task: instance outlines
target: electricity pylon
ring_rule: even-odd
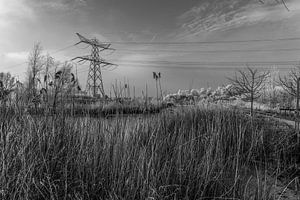
[[[78,63],[79,62],[89,61],[90,63],[87,81],[86,90],[90,95],[92,91],[93,97],[98,97],[99,91],[103,98],[105,98],[105,93],[104,89],[102,76],[101,67],[104,67],[114,65],[114,64],[107,62],[103,59],[101,58],[99,54],[101,51],[108,50],[115,50],[109,47],[112,44],[100,43],[98,39],[94,38],[95,39],[88,39],[78,33],[76,33],[80,40],[81,41],[75,44],[76,45],[83,43],[90,45],[92,49],[91,50],[91,55],[83,56],[79,56],[72,59],[72,60],[79,59]]]

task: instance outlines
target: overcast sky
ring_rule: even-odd
[[[28,54],[35,42],[41,42],[45,53],[49,52],[54,58],[61,61],[68,60],[76,56],[89,54],[90,49],[82,45],[68,48],[63,51],[56,51],[76,43],[78,39],[74,33],[78,32],[89,38],[97,37],[100,41],[111,42],[115,52],[103,52],[102,57],[111,62],[118,64],[118,68],[113,71],[103,71],[104,86],[107,92],[115,79],[122,80],[127,79],[140,90],[148,83],[151,92],[154,92],[154,82],[152,78],[152,71],[159,71],[163,73],[162,81],[164,90],[173,91],[180,89],[198,88],[226,84],[226,76],[233,75],[233,69],[244,66],[235,66],[231,67],[213,63],[236,62],[246,63],[257,62],[298,61],[300,50],[300,40],[276,40],[279,38],[291,38],[300,37],[300,0],[286,0],[289,11],[275,0],[265,0],[264,5],[257,0],[50,0],[0,0],[0,71],[9,71],[22,78],[27,67],[26,62]],[[78,66],[78,71],[81,83],[84,87],[86,80],[88,64]],[[236,43],[219,43],[215,41],[239,41],[246,40],[250,42]],[[277,41],[264,41],[256,42],[252,40],[265,40],[266,38]],[[291,66],[277,66],[281,68]]]

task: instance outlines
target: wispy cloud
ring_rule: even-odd
[[[15,23],[20,21],[21,20],[33,20],[35,19],[35,15],[33,9],[26,4],[25,0],[1,0],[0,3],[0,27],[3,28],[7,28],[11,27]]]
[[[179,29],[177,36],[181,37],[192,36],[205,32],[209,32],[226,30],[246,26],[252,25],[257,23],[266,22],[272,22],[281,21],[295,16],[300,8],[300,2],[297,0],[291,0],[287,2],[291,10],[289,13],[279,2],[280,1],[268,0],[263,4],[262,4],[257,1],[249,0],[230,0],[218,1],[214,0],[212,1],[206,0],[208,1],[201,2],[198,6],[194,7],[178,17],[178,21]]]
[[[24,61],[28,58],[29,52],[23,51],[19,52],[13,52],[5,53],[4,56],[7,60],[8,59],[13,60]]]
[[[86,0],[53,0],[49,1],[39,1],[35,3],[38,4],[40,6],[50,9],[65,11],[77,9],[83,6],[86,6],[87,4]]]
[[[100,42],[105,41],[103,42],[107,42],[110,40],[108,38],[103,35],[99,33],[93,33],[91,34],[92,38],[97,38]]]
[[[0,70],[4,72],[12,72],[14,76],[15,75],[21,76],[26,71],[27,67],[27,66],[26,62],[28,58],[29,52],[23,51],[19,51],[21,52],[15,52],[1,53],[0,56]]]

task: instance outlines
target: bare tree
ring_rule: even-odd
[[[253,69],[249,67],[247,67],[247,69],[243,71],[239,70],[237,75],[236,73],[234,78],[228,78],[232,85],[232,89],[236,92],[234,93],[244,96],[246,101],[250,101],[251,105],[250,109],[251,115],[252,117],[253,115],[253,106],[254,100],[258,99],[261,95],[262,90],[266,80],[269,76],[269,72],[259,72],[258,69]]]
[[[1,72],[0,75],[0,101],[3,103],[5,103],[8,99],[9,96],[14,89],[16,82],[15,78],[9,73],[5,73]]]
[[[287,75],[282,77],[280,75],[279,78],[279,83],[284,90],[289,94],[294,97],[298,96],[297,95],[297,81],[299,77],[300,79],[300,66],[296,66],[298,67],[293,68]]]
[[[44,57],[42,54],[42,48],[40,44],[41,43],[35,43],[32,51],[30,54],[28,59],[29,59],[27,75],[27,84],[28,100],[30,100],[36,98],[37,94],[37,86],[39,82],[41,82],[39,77],[41,72],[44,65]]]
[[[278,86],[278,82],[279,72],[277,68],[275,67],[273,67],[269,69],[270,73],[266,81],[266,83],[263,92],[263,97],[262,101],[264,102],[265,101],[269,103],[271,104],[269,105],[273,105],[278,102],[278,92],[276,88]]]

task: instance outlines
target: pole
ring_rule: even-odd
[[[296,121],[295,119],[296,125],[297,141],[299,145],[300,134],[299,133],[299,120],[298,122],[299,116],[299,101],[300,85],[300,78],[297,78],[297,94],[296,109]]]

